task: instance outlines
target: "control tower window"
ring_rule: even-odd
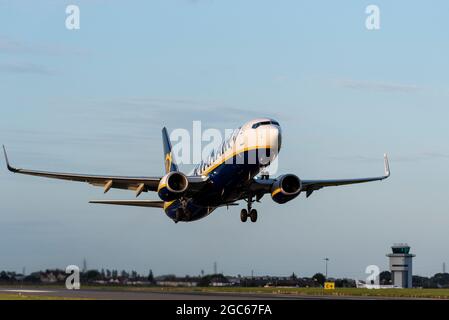
[[[393,249],[392,247],[393,254],[409,254],[410,248],[408,247],[394,247]]]

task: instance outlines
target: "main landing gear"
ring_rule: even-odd
[[[258,216],[257,211],[256,209],[252,209],[252,203],[253,201],[251,197],[247,200],[248,205],[248,209],[242,209],[241,212],[240,217],[242,222],[246,222],[249,216],[251,222],[256,222]]]
[[[187,206],[185,202],[182,202],[182,205],[176,209],[176,215],[174,220],[176,224],[177,223],[180,221],[189,221],[192,219],[192,215],[190,211],[188,209],[187,211]]]

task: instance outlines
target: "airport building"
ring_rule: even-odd
[[[386,255],[389,257],[389,262],[393,286],[401,288],[412,288],[412,260],[415,255],[410,253],[410,247],[406,244],[396,244],[391,247],[392,253]]]

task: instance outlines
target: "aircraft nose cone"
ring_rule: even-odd
[[[282,134],[280,129],[278,129],[278,139],[277,137],[278,143],[278,152],[280,151],[282,142]]]
[[[276,150],[279,151],[281,147],[282,140],[282,136],[280,128],[273,126],[270,131],[271,145],[272,150]]]

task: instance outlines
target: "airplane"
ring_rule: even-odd
[[[22,169],[11,166],[5,146],[3,146],[7,169],[14,173],[65,180],[83,182],[103,187],[106,194],[111,188],[134,190],[137,199],[142,192],[156,192],[161,200],[94,200],[89,203],[100,204],[162,208],[168,217],[176,223],[180,221],[187,222],[196,221],[209,215],[217,208],[238,205],[238,201],[245,200],[248,206],[240,211],[240,220],[245,223],[249,217],[252,222],[256,222],[258,217],[257,209],[252,208],[254,202],[259,202],[265,194],[270,194],[275,203],[283,204],[294,199],[301,193],[305,193],[307,199],[314,191],[327,187],[354,184],[383,180],[391,176],[387,155],[384,153],[384,175],[369,178],[312,180],[301,179],[293,174],[284,174],[271,179],[265,170],[276,158],[281,147],[282,139],[281,125],[276,120],[268,118],[260,118],[249,121],[234,131],[231,136],[224,140],[217,149],[212,151],[208,159],[197,165],[191,174],[186,175],[179,170],[173,155],[171,142],[166,128],[162,128],[162,137],[165,167],[165,176],[140,177],[62,173]]]

